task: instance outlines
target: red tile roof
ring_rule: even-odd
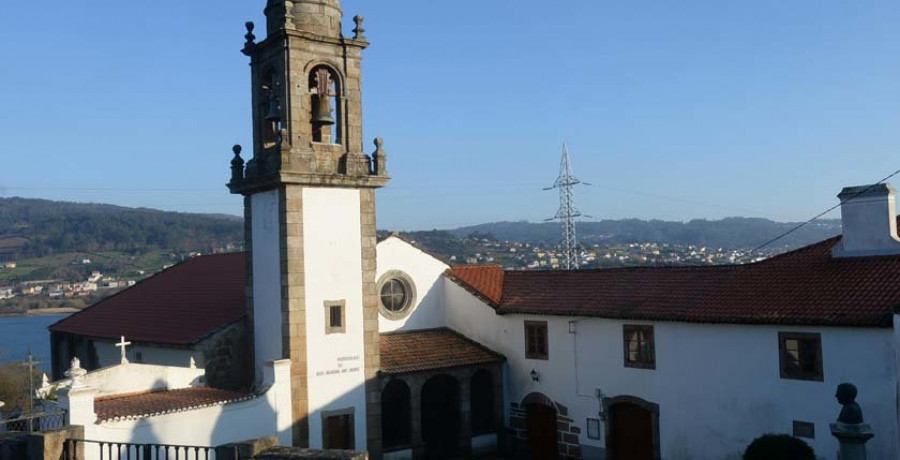
[[[194,387],[183,389],[164,391],[147,392],[113,396],[95,399],[95,411],[100,422],[114,420],[128,420],[190,410],[244,400],[252,399],[255,395],[204,387]]]
[[[179,345],[189,345],[220,329],[241,319],[246,314],[245,299],[245,263],[246,257],[243,252],[195,257],[170,268],[53,325],[49,329],[54,332],[60,332],[105,339],[117,339],[122,336],[131,341]]]
[[[449,329],[434,329],[405,332],[382,334],[380,340],[381,372],[388,374],[395,374],[435,370],[482,364],[502,362],[505,357]]]
[[[494,302],[499,314],[523,314],[587,316],[634,320],[718,323],[879,327],[891,327],[894,307],[900,305],[900,256],[831,258],[831,249],[841,237],[835,237],[761,262],[744,265],[696,267],[650,267],[570,271],[506,271],[502,277],[481,268],[455,267],[450,271],[450,278],[488,299],[500,299]]]
[[[500,304],[503,291],[505,271],[497,265],[467,265],[453,267],[447,275],[458,278],[462,282],[463,287],[467,287],[474,294],[480,297],[494,307]]]

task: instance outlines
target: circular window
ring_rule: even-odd
[[[382,275],[378,282],[379,305],[379,309],[382,315],[389,319],[400,319],[406,316],[409,312],[410,306],[414,303],[416,294],[414,285],[410,277],[405,273],[401,271],[393,270]]]

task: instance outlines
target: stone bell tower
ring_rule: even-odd
[[[236,145],[229,190],[245,197],[245,240],[251,255],[248,264],[248,303],[251,314],[257,383],[267,360],[287,359],[291,360],[293,440],[295,447],[368,449],[377,459],[380,445],[378,390],[373,386],[379,366],[379,343],[375,269],[375,189],[387,184],[386,158],[379,138],[373,155],[363,153],[361,99],[361,54],[368,45],[359,15],[355,19],[354,38],[342,36],[342,12],[339,0],[269,0],[265,10],[268,37],[257,43],[253,24],[248,22],[243,53],[251,59],[253,128],[253,157],[245,164]]]

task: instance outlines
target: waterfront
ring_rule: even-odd
[[[0,316],[0,363],[25,360],[30,348],[36,359],[43,363],[38,366],[45,371],[50,367],[50,348],[48,326],[67,316],[68,315],[41,315],[37,316]]]

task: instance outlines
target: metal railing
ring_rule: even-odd
[[[71,439],[67,439],[63,454],[63,460],[216,460],[215,447],[153,444],[141,444]]]
[[[62,429],[67,425],[66,411],[60,409],[59,411],[24,414],[11,419],[0,419],[0,433],[30,433]]]

